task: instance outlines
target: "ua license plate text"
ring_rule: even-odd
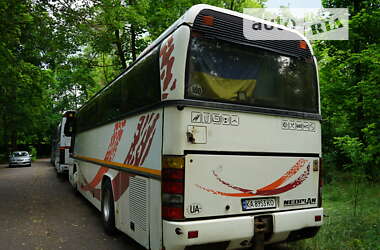
[[[242,208],[244,211],[249,210],[261,209],[270,208],[275,208],[276,206],[276,199],[274,198],[268,198],[264,199],[243,199],[242,202]]]

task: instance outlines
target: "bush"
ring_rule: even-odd
[[[5,154],[0,154],[0,164],[3,163],[7,163],[8,160],[8,156]]]
[[[37,158],[37,149],[35,147],[31,146],[29,146],[29,153],[32,154],[32,161],[36,160]]]

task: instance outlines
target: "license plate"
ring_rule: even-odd
[[[242,207],[243,211],[252,210],[263,209],[272,208],[276,208],[276,199],[274,198],[260,198],[258,199],[243,199],[242,202]]]

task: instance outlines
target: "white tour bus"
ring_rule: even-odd
[[[321,204],[321,135],[318,79],[315,59],[309,41],[294,31],[256,18],[231,11],[206,5],[196,5],[191,8],[144,51],[133,64],[80,108],[64,129],[67,135],[73,135],[73,153],[74,163],[69,172],[69,180],[76,189],[101,211],[106,232],[112,232],[117,228],[138,242],[147,249],[188,249],[202,245],[219,249],[249,247],[253,245],[258,249],[265,244],[313,237],[322,225],[323,211]],[[296,36],[299,40],[247,40],[243,34],[243,20],[281,27],[284,34]]]
[[[52,141],[52,146],[51,161],[54,166],[56,170],[58,175],[61,175],[65,173],[68,173],[69,169],[69,165],[73,164],[73,160],[70,156],[71,136],[66,136],[64,132],[64,128],[67,120],[69,117],[73,117],[75,113],[74,111],[65,111],[60,122],[57,127],[55,135]]]

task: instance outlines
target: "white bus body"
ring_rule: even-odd
[[[52,150],[53,151],[51,155],[52,159],[51,160],[58,174],[68,173],[69,169],[69,165],[73,164],[73,160],[70,156],[71,136],[66,136],[64,133],[64,129],[66,122],[68,116],[73,116],[75,112],[71,111],[66,111],[63,115],[61,120],[57,127],[56,133],[55,137],[52,142],[53,145]]]
[[[259,44],[246,40],[229,28],[238,28],[243,19],[266,23],[262,20],[234,12],[206,5],[196,5],[189,10],[142,53],[136,62],[78,111],[75,118],[67,126],[75,126],[74,165],[70,168],[69,179],[74,187],[102,212],[106,230],[110,232],[114,223],[116,228],[125,233],[148,249],[183,249],[190,246],[208,244],[230,249],[252,246],[253,242],[265,244],[305,238],[314,236],[322,224],[323,212],[321,205],[320,181],[321,133],[318,83],[315,60],[309,43],[301,35],[282,27],[300,37],[300,41],[281,41],[273,45],[272,41],[263,41]],[[247,72],[236,74],[236,65],[249,63],[246,57],[256,61]],[[237,59],[228,63],[219,58]],[[273,79],[283,79],[281,87]],[[247,78],[241,79],[241,74],[248,74]],[[239,89],[230,91],[232,85]],[[283,87],[283,93],[276,90]]]

